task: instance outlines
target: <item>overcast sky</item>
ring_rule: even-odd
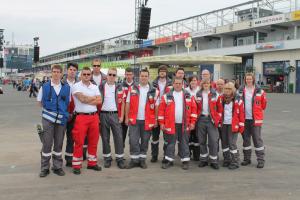
[[[28,44],[33,43],[33,37],[40,36],[41,55],[43,56],[93,42],[94,42],[134,31],[134,14],[135,0],[40,0],[6,0],[1,2],[0,9],[0,28],[5,29],[5,39],[11,42],[13,34],[15,44]],[[223,8],[248,1],[249,0],[148,0],[148,6],[152,8],[151,25],[152,26],[188,17]]]

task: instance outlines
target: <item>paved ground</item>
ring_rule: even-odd
[[[124,200],[131,199],[160,199],[187,200],[198,199],[216,199],[229,200],[241,199],[245,200],[256,199],[267,200],[300,199],[300,132],[300,109],[299,105],[300,95],[269,94],[269,104],[263,131],[263,136],[266,146],[266,167],[261,170],[256,169],[256,163],[254,158],[252,166],[242,167],[234,172],[223,168],[219,171],[215,171],[208,167],[203,169],[198,168],[196,163],[192,163],[190,171],[184,171],[180,168],[180,164],[177,160],[176,166],[168,170],[162,170],[159,163],[154,164],[148,163],[148,169],[119,170],[115,164],[109,169],[105,169],[101,172],[92,172],[84,169],[81,176],[72,175],[70,168],[66,169],[66,177],[61,177],[51,174],[46,178],[42,179],[38,177],[40,162],[39,152],[41,147],[34,125],[40,120],[39,114],[40,110],[37,106],[34,99],[29,99],[27,93],[14,91],[9,87],[4,87],[6,93],[0,97],[0,199],[6,200],[37,199],[62,199],[66,200],[77,199],[120,199]],[[241,147],[241,137],[239,137],[239,147]],[[128,162],[128,148],[126,157]],[[99,150],[100,155],[102,164],[102,155]]]

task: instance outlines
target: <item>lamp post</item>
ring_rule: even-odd
[[[0,63],[1,61],[0,66],[0,77],[2,77],[2,69],[4,65],[3,49],[4,39],[4,33],[3,35],[4,29],[0,29]]]

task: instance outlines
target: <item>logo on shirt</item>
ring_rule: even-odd
[[[155,108],[155,105],[154,104],[150,104],[150,108],[153,109]]]

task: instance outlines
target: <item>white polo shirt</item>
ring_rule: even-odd
[[[88,86],[82,83],[82,81],[79,82],[74,84],[73,88],[72,89],[72,93],[74,97],[75,109],[76,112],[85,113],[95,112],[97,111],[97,107],[94,105],[90,105],[80,102],[74,94],[79,93],[79,92],[83,94],[84,95],[92,97],[95,96],[100,96],[100,92],[97,86],[91,83]]]
[[[51,86],[53,87],[56,94],[57,95],[59,95],[60,91],[62,87],[61,83],[59,81],[59,84],[56,84],[52,82],[52,79],[51,81]],[[38,102],[41,102],[42,101],[43,91],[43,87],[41,87],[38,94],[37,99]],[[71,100],[71,95],[70,98]]]
[[[93,79],[97,85],[98,86],[99,86],[102,80],[102,78],[101,73],[98,75],[93,74]]]
[[[137,120],[145,120],[145,108],[147,100],[147,95],[149,91],[150,87],[149,89],[149,84],[148,84],[145,86],[140,85],[139,91],[140,89],[139,102],[138,109]],[[126,103],[129,103],[130,101],[130,91],[127,96]]]
[[[67,82],[71,89],[73,87],[76,82],[75,80],[72,82],[67,79]]]
[[[161,82],[158,78],[159,93],[159,97],[156,102],[156,106],[159,106],[161,99],[162,96],[164,95],[167,84],[167,79],[165,82]]]
[[[205,115],[209,115],[209,101],[208,96],[210,92],[210,91],[207,92],[203,91],[202,94],[203,101],[202,110],[202,114]]]
[[[166,80],[163,82],[159,80],[158,79],[158,83],[160,94],[160,98],[163,96],[166,88],[167,80]]]
[[[175,123],[182,123],[183,121],[183,93],[182,91],[178,92],[174,91],[173,93],[175,104]]]
[[[101,110],[104,111],[117,111],[117,108],[115,98],[116,93],[115,95],[116,86],[115,84],[111,85],[110,86],[107,82],[104,86],[105,93],[103,99],[104,97],[102,108]]]
[[[232,123],[232,113],[233,115],[232,111],[233,107],[233,103],[232,101],[228,104],[224,104],[224,121],[223,123],[227,125],[231,125]]]
[[[252,112],[252,100],[253,96],[254,88],[247,88],[246,86],[245,99],[245,113],[246,119],[253,119]]]

